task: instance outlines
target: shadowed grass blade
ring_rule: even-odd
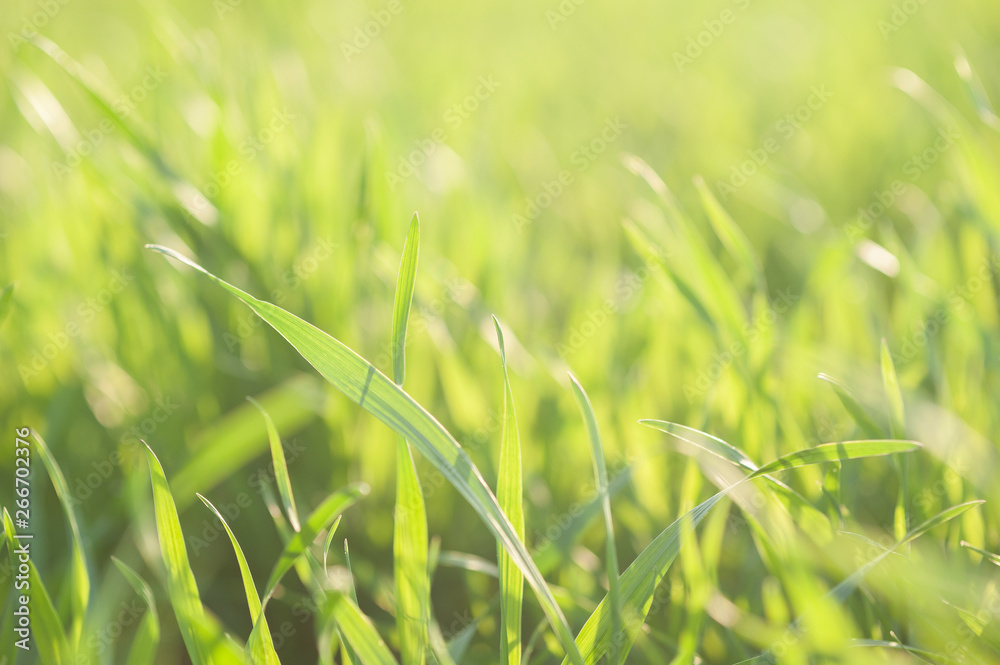
[[[596,483],[604,517],[606,536],[606,572],[609,583],[608,599],[611,606],[611,626],[614,634],[621,634],[621,595],[617,554],[611,508],[607,469],[597,421],[589,398],[581,385],[571,372],[569,376],[574,393],[587,427],[590,443]],[[608,661],[609,665],[617,665],[621,662],[617,642],[612,641]]]
[[[246,398],[260,411],[265,421],[270,448],[276,483],[290,524],[295,531],[300,531],[301,527],[288,472],[288,467],[280,436],[272,420],[265,409],[252,397]]]
[[[116,557],[112,556],[112,561],[146,605],[147,611],[133,639],[126,665],[146,665],[155,662],[155,657],[160,638],[160,625],[154,597],[150,587],[142,577],[130,567]]]
[[[497,486],[497,498],[501,507],[520,540],[524,539],[524,525],[521,445],[507,363],[503,334],[498,320],[493,317],[499,347],[504,378],[504,404]],[[520,665],[522,649],[522,635],[523,576],[508,553],[498,542],[498,570],[501,624],[499,629],[501,643],[500,662],[504,665]]]
[[[71,653],[60,618],[53,605],[51,598],[31,558],[32,539],[17,539],[13,522],[5,507],[3,513],[3,523],[5,536],[12,566],[15,570],[25,563],[28,569],[25,589],[30,589],[30,605],[18,607],[28,607],[30,614],[30,637],[18,635],[15,644],[22,639],[26,640],[28,649],[37,649],[40,660],[47,665],[61,665],[70,663]],[[3,630],[14,632],[14,627],[5,625]]]
[[[167,572],[167,587],[180,632],[193,665],[209,665],[210,648],[201,642],[198,627],[205,623],[205,615],[198,589],[189,561],[175,503],[159,460],[148,445],[144,447],[150,472],[157,530],[161,555]]]
[[[83,541],[75,508],[73,496],[61,470],[41,436],[33,430],[32,434],[35,440],[39,454],[46,468],[68,521],[71,538],[71,563],[68,583],[70,587],[70,603],[72,614],[72,625],[69,638],[70,645],[75,646],[79,642],[90,593],[90,579],[83,547]]]
[[[277,306],[257,299],[213,275],[173,250],[157,246],[149,247],[203,273],[246,304],[278,332],[336,388],[414,445],[445,477],[469,503],[522,571],[534,590],[563,647],[576,665],[583,664],[568,624],[551,591],[513,527],[507,519],[479,470],[451,434],[420,405],[372,365],[336,339]]]
[[[232,543],[237,559],[243,583],[249,611],[252,624],[259,621],[261,625],[259,646],[253,644],[252,653],[254,662],[269,665],[280,665],[266,620],[262,613],[261,603],[247,562],[241,547],[230,527],[222,515],[209,500],[198,493],[198,498],[212,511],[222,524]]]
[[[359,609],[353,601],[343,594],[332,594],[324,613],[333,618],[343,638],[353,651],[361,665],[399,665],[371,622]]]

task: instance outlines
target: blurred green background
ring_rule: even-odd
[[[843,380],[887,423],[877,364],[882,337],[893,354],[907,403],[906,436],[926,443],[910,472],[916,519],[968,498],[1000,499],[995,477],[1000,414],[998,121],[989,100],[1000,99],[1000,5],[982,1],[796,3],[768,0],[687,3],[354,1],[300,3],[5,0],[0,21],[8,45],[0,49],[0,286],[17,283],[0,336],[2,431],[31,426],[45,436],[75,493],[98,584],[96,612],[111,618],[130,591],[108,560],[112,554],[156,567],[148,475],[136,439],[152,445],[172,482],[204,600],[232,632],[245,638],[250,629],[230,546],[193,492],[239,508],[231,522],[254,570],[267,571],[281,549],[259,491],[270,474],[264,423],[245,397],[261,399],[282,431],[298,501],[310,507],[345,482],[364,480],[374,491],[343,518],[363,607],[378,625],[390,626],[395,435],[327,386],[281,338],[217,288],[142,248],[152,241],[180,250],[218,275],[318,325],[385,370],[398,256],[414,209],[421,217],[421,256],[408,353],[407,390],[451,431],[494,483],[503,380],[490,315],[504,324],[523,441],[528,546],[536,549],[560,514],[593,495],[586,433],[565,379],[572,368],[595,404],[610,465],[634,470],[613,504],[624,565],[682,511],[682,482],[708,495],[662,436],[635,423],[654,417],[698,427],[742,447],[758,462],[822,441],[859,438],[858,428],[818,372]],[[744,351],[728,352],[734,338],[713,330],[658,264],[648,266],[626,229],[643,228],[658,241],[666,265],[704,289],[691,249],[640,172],[669,186],[745,308]],[[885,459],[851,465],[842,488],[851,521],[891,532],[898,477]],[[431,534],[447,549],[495,560],[495,543],[452,488],[425,486]],[[756,556],[750,536],[737,528],[725,539],[717,575],[718,591],[745,610],[764,615],[761,589],[777,574]],[[596,520],[550,579],[574,593],[568,617],[578,627],[603,593],[599,574],[603,532]],[[496,579],[441,567],[433,586],[435,613],[445,632],[488,610]],[[37,470],[34,495],[35,561],[55,586],[66,570],[66,527],[54,493]],[[763,264],[763,281],[753,279],[713,232],[693,180],[698,174],[722,202]],[[935,546],[968,563],[959,539],[996,551],[1000,537],[990,502],[935,539]],[[685,577],[670,582],[677,608],[652,618],[658,636],[632,655],[636,663],[678,654],[671,640],[685,623]],[[727,663],[756,653],[713,617],[697,647],[704,662]],[[486,615],[466,662],[494,663],[496,620]],[[292,638],[278,649],[287,662],[315,662],[313,640]],[[822,472],[807,469],[788,480],[811,500],[822,501]],[[166,608],[160,662],[186,662]],[[49,56],[55,47],[69,54],[108,108]],[[292,601],[272,604],[272,625],[299,624]],[[0,446],[5,506],[14,444]],[[127,631],[98,662],[112,662],[129,639]],[[528,627],[543,616],[530,600]]]

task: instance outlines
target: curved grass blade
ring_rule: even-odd
[[[361,665],[399,665],[371,622],[350,598],[340,593],[330,595],[324,614],[332,617],[344,639],[356,655]]]
[[[497,484],[497,497],[500,507],[509,520],[519,540],[523,541],[525,528],[523,506],[522,469],[521,445],[507,363],[503,334],[499,323],[494,315],[493,320],[500,352],[504,381],[504,405],[500,455]],[[501,623],[499,632],[501,641],[500,662],[505,665],[520,665],[522,649],[522,629],[521,622],[524,579],[511,557],[498,542],[498,565]]]
[[[70,645],[75,647],[79,641],[89,600],[90,588],[90,581],[80,528],[74,504],[74,499],[60,467],[42,438],[36,431],[32,431],[39,454],[46,468],[68,521],[71,537],[71,559],[69,581],[72,621],[69,638]]]
[[[749,240],[712,192],[700,174],[694,178],[694,183],[700,195],[703,207],[716,234],[731,255],[744,266],[759,292],[766,293],[766,284],[764,279],[763,268]]]
[[[61,665],[70,663],[71,653],[59,615],[54,607],[50,596],[31,558],[31,539],[17,539],[13,522],[5,507],[3,513],[3,526],[12,566],[18,567],[22,562],[28,565],[27,586],[30,590],[30,615],[31,619],[30,638],[38,652],[40,661],[49,665]],[[12,627],[6,625],[3,629],[13,631]]]
[[[269,665],[280,665],[265,617],[263,616],[261,604],[249,567],[241,547],[230,527],[222,515],[210,501],[199,493],[197,497],[212,511],[222,524],[232,543],[237,559],[243,583],[252,625],[259,621],[261,625],[261,639],[258,645],[254,645],[253,652],[253,662]]]
[[[294,531],[299,532],[301,528],[293,493],[283,446],[278,431],[266,410],[252,397],[246,398],[260,411],[265,420],[275,477],[275,481],[289,521]]]
[[[323,567],[325,571],[328,567],[328,554],[334,537],[341,522],[342,516],[341,514],[333,523],[329,529],[324,546],[323,555]]]
[[[963,540],[959,542],[961,546],[976,552],[983,556],[985,559],[996,565],[1000,566],[1000,555],[995,554],[974,546]]]
[[[727,487],[684,514],[657,536],[638,556],[621,576],[623,633],[617,636],[612,632],[608,598],[603,599],[577,636],[577,645],[587,665],[595,665],[610,648],[612,640],[619,640],[623,658],[627,660],[628,652],[641,631],[643,622],[651,609],[656,589],[675,559],[683,542],[718,502],[737,487],[752,479],[778,470],[830,461],[883,455],[917,449],[920,445],[913,442],[880,441],[860,441],[824,445],[790,454],[765,465],[736,483]]]
[[[396,463],[396,495],[393,546],[397,630],[399,634],[402,665],[423,665],[428,650],[430,618],[430,578],[428,568],[428,535],[425,503],[409,444],[401,437],[397,442]],[[412,300],[419,254],[419,218],[414,214],[404,246],[396,285],[391,340],[391,352],[395,385],[402,386],[405,376],[405,355],[407,326]]]
[[[199,626],[205,623],[205,614],[196,582],[189,561],[175,503],[161,465],[155,454],[148,445],[144,444],[147,461],[150,471],[157,531],[161,555],[168,575],[167,585],[170,598],[180,631],[193,665],[210,665],[210,647],[204,643],[199,633]]]
[[[573,391],[587,426],[598,493],[602,506],[606,535],[606,572],[609,582],[608,598],[611,608],[611,627],[614,635],[621,633],[621,595],[617,552],[611,508],[607,469],[598,426],[591,402],[579,381],[571,372],[569,376]],[[621,662],[617,642],[612,640],[608,661],[609,665],[617,665]]]
[[[576,665],[584,664],[567,622],[550,589],[474,463],[448,431],[411,397],[370,364],[341,342],[277,306],[257,299],[211,274],[185,257],[167,248],[152,245],[148,247],[200,271],[246,304],[278,332],[336,388],[414,445],[445,477],[469,503],[515,562],[533,588],[563,647]]]
[[[155,662],[155,657],[160,638],[160,625],[154,597],[150,587],[140,575],[117,557],[112,556],[112,560],[115,565],[146,604],[147,611],[137,631],[130,649],[126,665],[144,665]]]
[[[956,660],[940,653],[929,651],[897,642],[893,641],[869,639],[856,639],[851,641],[851,647],[856,648],[883,648],[887,649],[900,650],[918,657],[925,662],[940,662],[949,663],[955,665],[961,665],[961,661]]]

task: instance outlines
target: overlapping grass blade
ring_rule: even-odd
[[[399,665],[392,654],[368,618],[364,615],[353,601],[344,594],[334,593],[329,596],[327,605],[324,609],[325,614],[333,618],[343,638],[354,652],[361,665]]]
[[[609,651],[612,640],[618,640],[622,650],[622,657],[627,659],[628,652],[641,631],[641,627],[652,606],[656,589],[675,559],[683,542],[718,502],[737,487],[754,478],[779,470],[830,461],[883,455],[917,449],[920,445],[912,442],[879,441],[860,441],[823,445],[810,449],[791,453],[761,467],[756,471],[712,496],[679,518],[656,537],[638,556],[621,576],[623,632],[617,636],[612,631],[608,598],[603,599],[577,636],[577,645],[587,664],[594,665]]]
[[[263,616],[261,604],[249,567],[241,547],[228,523],[212,503],[199,493],[198,498],[212,511],[222,524],[230,539],[236,555],[246,597],[252,624],[259,621],[261,625],[259,644],[253,645],[252,654],[254,663],[264,663],[268,665],[280,665],[265,617]]]
[[[430,579],[427,560],[428,548],[427,522],[425,504],[410,447],[405,439],[401,438],[397,441],[396,464],[396,497],[393,545],[397,629],[399,634],[402,665],[422,665],[425,661],[429,637],[430,613]],[[396,285],[391,338],[391,352],[394,382],[401,387],[405,377],[405,357],[407,325],[413,294],[419,255],[419,218],[414,214],[404,246]]]
[[[151,478],[156,523],[160,550],[167,574],[167,587],[180,632],[193,665],[209,665],[210,647],[202,642],[198,629],[205,621],[205,614],[196,582],[189,561],[175,503],[159,460],[148,445],[144,445]]]
[[[266,410],[253,397],[247,397],[249,401],[260,411],[265,421],[270,448],[275,478],[279,494],[282,500],[288,520],[294,530],[298,532],[301,528],[290,480],[285,453],[278,431]]]
[[[72,652],[66,638],[62,623],[45,586],[31,557],[31,546],[33,538],[17,539],[13,522],[5,507],[3,513],[3,523],[6,542],[12,565],[16,569],[23,563],[27,563],[28,571],[26,582],[30,591],[30,627],[29,650],[37,649],[40,660],[47,665],[61,665],[70,663]],[[27,554],[22,554],[17,551],[18,547],[27,548]],[[14,627],[5,625],[3,630],[13,632]]]
[[[519,540],[523,541],[525,525],[523,506],[522,467],[521,445],[502,330],[495,316],[493,320],[499,347],[504,380],[504,399],[500,455],[497,485],[497,497],[500,506],[513,528]],[[497,543],[501,623],[499,632],[501,641],[500,662],[504,665],[520,665],[522,650],[522,632],[523,576],[506,550]]]
[[[160,625],[154,596],[147,582],[133,569],[116,557],[112,556],[112,561],[146,605],[147,611],[137,630],[130,649],[126,665],[147,665],[154,662],[160,638]]]
[[[606,552],[605,561],[609,587],[608,600],[610,604],[612,634],[619,635],[622,627],[621,610],[621,595],[617,552],[611,508],[608,478],[604,451],[596,418],[592,405],[584,389],[574,375],[570,373],[570,379],[574,394],[586,423],[590,444],[596,484],[604,518],[606,537]],[[608,665],[618,665],[621,661],[617,642],[611,641]]]
[[[522,571],[534,590],[562,645],[576,665],[583,663],[567,622],[552,593],[476,466],[450,433],[406,393],[365,360],[339,341],[275,305],[257,299],[213,275],[173,250],[157,246],[150,247],[202,272],[243,302],[288,340],[331,384],[414,445],[448,480],[470,504]]]
[[[960,542],[961,546],[981,554],[985,559],[996,565],[1000,566],[1000,555],[995,554],[974,546],[964,540]]]
[[[68,582],[72,621],[68,641],[74,648],[79,642],[90,595],[90,578],[84,551],[82,536],[72,494],[61,469],[41,436],[33,431],[37,449],[46,468],[70,527],[71,553],[70,572]]]

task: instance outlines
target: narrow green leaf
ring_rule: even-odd
[[[405,355],[407,323],[411,305],[418,263],[419,237],[419,224],[418,215],[414,213],[404,245],[395,294],[392,330],[392,358],[394,382],[398,385],[402,385],[405,377]]]
[[[904,405],[900,387],[895,369],[886,339],[884,337],[881,342],[880,356],[882,375],[884,387],[889,404],[890,424],[890,432],[892,437],[903,437],[905,430],[905,420]],[[909,496],[908,486],[909,482],[909,460],[905,457],[895,459],[899,477],[899,487],[896,507],[894,513],[894,529],[896,538],[900,540],[905,534],[909,524],[908,514]]]
[[[985,559],[996,565],[1000,566],[1000,555],[995,554],[974,546],[963,540],[960,543],[961,546],[981,554]]]
[[[606,572],[609,582],[608,600],[610,604],[612,634],[620,635],[622,625],[621,612],[621,596],[618,561],[611,507],[606,464],[597,421],[589,398],[581,385],[571,372],[569,376],[575,396],[587,426],[591,447],[591,451],[598,494],[602,504],[606,535]],[[611,641],[608,664],[617,665],[621,662],[617,641]]]
[[[147,665],[154,662],[160,638],[160,625],[154,596],[147,582],[133,569],[116,557],[112,556],[112,561],[127,580],[135,591],[146,604],[147,610],[133,640],[126,665]]]
[[[499,323],[494,315],[493,320],[500,352],[504,381],[504,404],[497,486],[497,497],[500,506],[513,528],[519,541],[523,541],[525,528],[523,506],[522,469],[521,445],[507,363],[503,334]],[[501,623],[500,629],[501,651],[500,662],[505,665],[520,665],[522,649],[521,622],[524,578],[511,557],[500,543],[497,544]]]
[[[4,532],[12,566],[15,570],[24,562],[28,567],[27,583],[30,590],[30,628],[29,649],[37,649],[40,660],[47,665],[59,665],[70,663],[71,651],[65,635],[62,623],[45,586],[32,559],[33,538],[17,538],[13,522],[5,507],[3,513]],[[5,625],[3,629],[13,631],[13,627]],[[17,641],[25,639],[18,634]]]
[[[695,176],[694,183],[699,192],[702,202],[714,231],[732,257],[742,264],[758,289],[762,293],[766,293],[763,268],[748,238],[717,199],[701,176]]]
[[[333,539],[341,522],[342,516],[340,514],[329,529],[325,543],[323,553],[323,565],[325,571],[328,567],[328,553],[333,541]]]
[[[898,642],[892,641],[869,639],[856,639],[851,641],[851,646],[857,648],[881,648],[899,650],[915,655],[922,658],[957,665],[961,665],[962,661],[959,661],[937,652],[933,652],[907,645]]]
[[[519,567],[534,590],[562,645],[576,665],[584,665],[568,624],[551,591],[515,530],[506,517],[479,470],[451,434],[411,397],[360,356],[336,339],[275,305],[257,299],[213,275],[173,250],[157,246],[150,247],[204,274],[242,301],[284,337],[335,387],[414,445],[448,480],[470,504]]]
[[[222,524],[232,543],[237,559],[243,583],[252,625],[260,620],[261,626],[259,644],[249,645],[255,663],[264,663],[268,665],[280,664],[269,630],[266,619],[262,613],[261,603],[247,562],[243,551],[229,525],[222,515],[206,497],[198,494],[198,498],[212,511]]]
[[[913,441],[893,440],[864,440],[822,444],[816,447],[795,452],[781,457],[765,465],[747,477],[753,478],[772,473],[778,470],[831,461],[839,461],[860,458],[910,452],[922,448],[921,444]]]
[[[167,587],[180,632],[193,665],[209,665],[210,645],[203,644],[198,627],[205,622],[205,614],[196,582],[189,561],[175,503],[161,465],[150,447],[144,443],[145,452],[150,472],[159,547],[168,577]]]
[[[70,573],[68,581],[70,589],[70,603],[72,618],[69,642],[74,649],[79,642],[90,595],[90,579],[83,546],[83,541],[74,504],[74,498],[59,466],[42,437],[37,432],[32,431],[39,454],[47,470],[70,527],[71,553]]]
[[[329,596],[325,613],[333,618],[343,638],[355,653],[361,665],[399,665],[371,622],[350,598],[342,594],[334,593]]]
[[[276,483],[290,524],[297,533],[301,528],[291,485],[286,458],[280,436],[271,418],[265,409],[252,397],[246,398],[260,411],[265,421],[270,448]]]
[[[884,429],[877,424],[850,389],[838,380],[824,373],[820,373],[817,377],[829,383],[842,404],[866,436],[875,438],[885,435]]]
[[[430,611],[430,578],[428,568],[428,536],[425,504],[410,447],[404,438],[397,441],[396,464],[396,496],[393,547],[397,629],[399,634],[402,665],[424,665],[429,639]],[[405,377],[405,355],[407,326],[414,288],[419,252],[419,218],[414,214],[404,246],[398,276],[394,304],[391,343],[394,382],[401,387]]]

